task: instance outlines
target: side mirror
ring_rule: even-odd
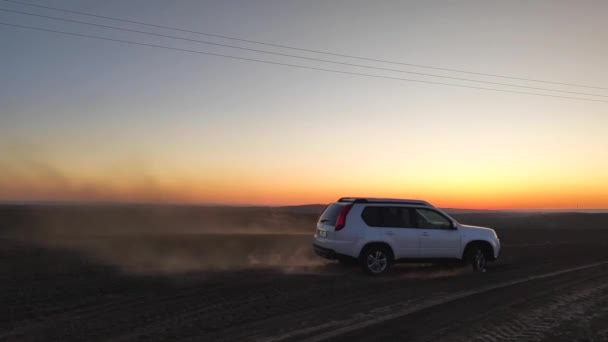
[[[458,225],[457,223],[452,221],[451,224],[451,229],[456,230],[458,229]]]

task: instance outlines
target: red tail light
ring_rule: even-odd
[[[344,206],[340,211],[337,218],[335,227],[335,231],[338,231],[345,227],[346,219],[346,217],[353,205],[349,203],[349,205]]]

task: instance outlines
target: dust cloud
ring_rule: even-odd
[[[166,274],[236,270],[266,269],[283,272],[305,272],[326,264],[323,260],[313,255],[310,245],[317,214],[293,212],[287,209],[262,207],[256,208],[150,205],[31,205],[2,208],[4,217],[8,217],[10,229],[2,229],[4,234],[12,233],[14,237],[22,241],[49,248],[73,251],[86,260],[116,267],[121,271],[131,274]]]

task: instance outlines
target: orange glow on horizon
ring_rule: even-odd
[[[566,164],[560,168],[561,159],[549,160],[543,163],[523,158],[518,162],[510,160],[493,162],[491,155],[487,158],[473,157],[467,158],[478,162],[462,163],[457,157],[434,158],[431,153],[423,154],[415,160],[377,156],[376,163],[359,165],[359,159],[329,160],[320,167],[307,162],[286,158],[273,163],[248,159],[229,164],[220,160],[203,164],[195,160],[173,161],[166,156],[158,168],[134,163],[89,165],[69,158],[52,163],[7,161],[3,165],[0,159],[0,201],[77,201],[100,202],[133,202],[248,205],[291,205],[328,203],[344,196],[405,198],[424,199],[439,207],[473,209],[608,209],[608,167],[608,161],[598,158],[594,165]]]
[[[262,180],[238,183],[234,180],[204,182],[195,180],[189,181],[182,179],[174,182],[162,182],[152,185],[134,180],[127,180],[102,183],[80,183],[86,185],[70,185],[44,184],[39,182],[2,184],[1,200],[30,201],[44,201],[141,202],[164,203],[250,205],[279,205],[324,204],[343,196],[406,198],[424,199],[439,207],[450,208],[485,209],[602,209],[608,208],[608,186],[599,187],[589,183],[558,187],[548,184],[490,184],[485,182],[471,183],[444,180],[435,184],[413,184],[395,185],[391,183],[364,184],[360,183],[355,186],[346,182],[298,182],[290,179]]]

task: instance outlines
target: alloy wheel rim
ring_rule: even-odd
[[[485,269],[486,260],[485,255],[481,250],[476,251],[475,260],[476,267],[478,270],[482,270]]]
[[[375,251],[367,255],[367,266],[370,271],[374,273],[380,273],[385,270],[388,264],[388,260],[386,254],[381,251]]]

